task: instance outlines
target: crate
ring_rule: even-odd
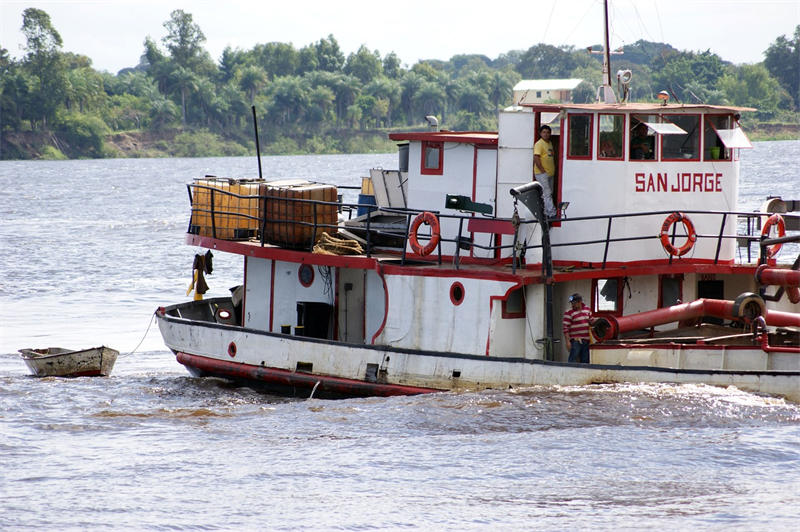
[[[310,248],[321,236],[322,232],[337,233],[338,216],[337,189],[334,185],[317,184],[302,180],[268,181],[261,185],[261,192],[264,202],[262,208],[265,218],[264,233],[263,237],[266,242],[284,247],[297,248]],[[299,200],[313,200],[320,203]]]
[[[259,194],[263,179],[197,178],[191,186],[192,212],[190,226],[190,233],[230,240],[244,240],[257,237],[260,226],[260,219],[263,213]],[[212,223],[212,197],[213,199],[213,226]]]

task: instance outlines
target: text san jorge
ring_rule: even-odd
[[[635,177],[635,192],[722,192],[722,173],[684,172],[666,173],[652,173],[636,172]]]

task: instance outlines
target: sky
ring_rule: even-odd
[[[483,54],[492,59],[511,50],[525,50],[538,43],[584,47],[603,42],[603,0],[541,0],[488,2],[484,0],[408,0],[401,2],[354,0],[253,1],[237,0],[81,0],[39,1],[0,0],[0,43],[15,59],[23,56],[22,12],[30,6],[46,11],[63,40],[62,50],[88,56],[96,69],[114,73],[137,64],[144,48],[143,41],[149,35],[165,50],[160,39],[167,33],[163,25],[175,8],[190,13],[207,38],[204,47],[216,61],[227,46],[247,50],[260,43],[291,42],[297,49],[333,34],[345,56],[364,45],[383,56],[392,51],[409,67],[421,59],[447,59],[457,54]],[[680,50],[710,51],[735,64],[761,62],[765,50],[779,35],[791,36],[800,21],[800,0],[610,0],[611,49],[641,40],[669,43]]]

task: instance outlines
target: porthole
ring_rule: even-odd
[[[314,278],[314,272],[313,267],[307,264],[301,264],[298,270],[298,278],[301,285],[305,287],[309,287],[312,285]]]
[[[451,285],[450,292],[450,296],[451,302],[455,305],[460,305],[464,298],[465,293],[463,285],[459,282],[455,282]]]

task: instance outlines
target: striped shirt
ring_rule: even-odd
[[[563,322],[563,332],[566,339],[589,340],[589,325],[591,317],[591,312],[586,305],[582,304],[581,308],[577,310],[569,309],[564,313]]]

